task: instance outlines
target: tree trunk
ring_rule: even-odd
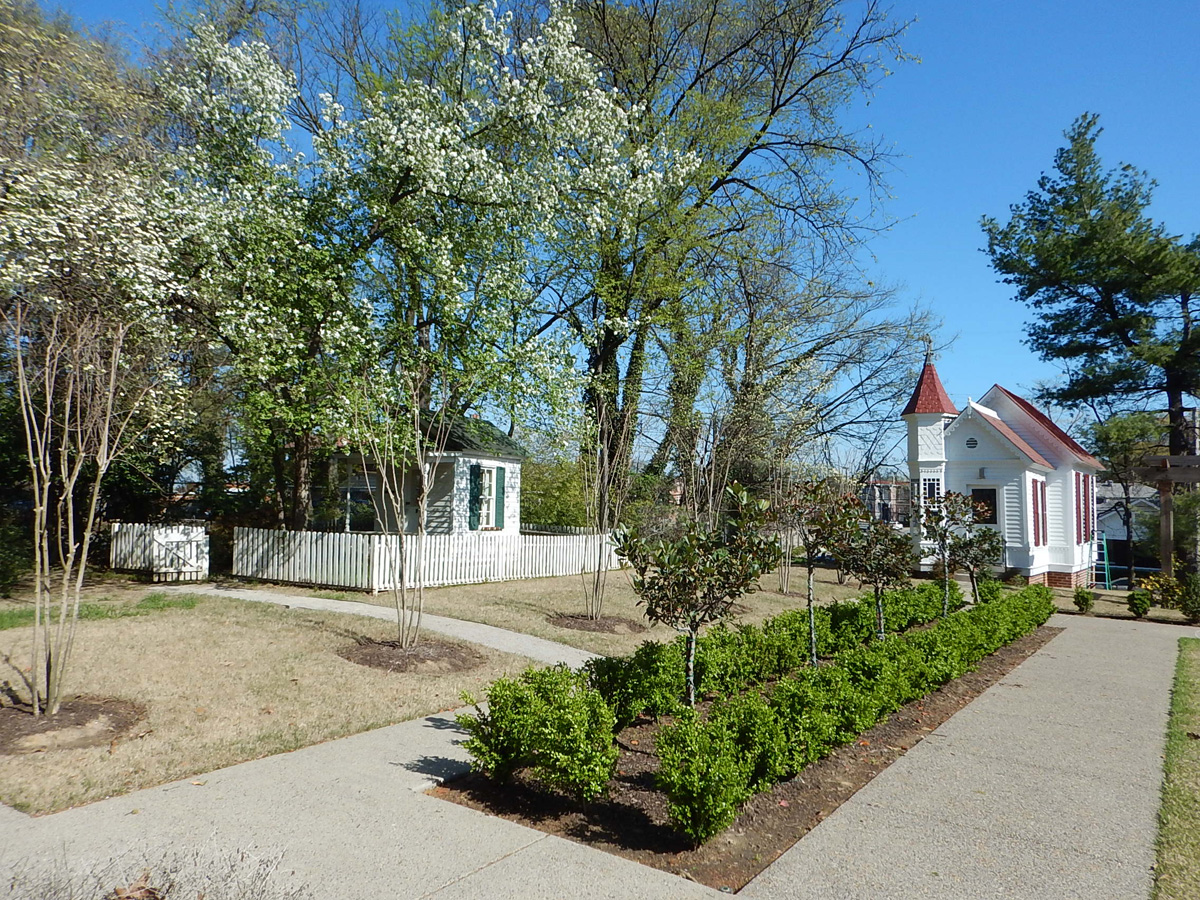
[[[280,528],[287,528],[289,525],[286,506],[284,501],[286,480],[286,462],[285,451],[279,433],[272,428],[272,444],[271,451],[273,486],[272,497],[277,523]]]
[[[884,611],[882,600],[882,588],[878,585],[874,588],[877,619],[877,633],[878,637],[881,641],[885,638],[886,634]]]
[[[306,530],[311,523],[312,509],[312,465],[313,437],[310,431],[305,430],[294,434],[293,444],[294,450],[290,526],[291,530]]]
[[[1127,581],[1128,589],[1132,591],[1136,585],[1136,573],[1134,549],[1134,520],[1130,485],[1127,483],[1122,484],[1124,495],[1124,512],[1122,517],[1124,521],[1127,543]]]
[[[949,557],[947,552],[944,549],[941,555],[943,567],[943,609],[942,614],[943,618],[947,616],[949,611],[950,577]]]
[[[815,570],[810,562],[807,572],[807,595],[810,633],[809,637],[810,649],[810,661],[814,668],[817,664],[817,643],[814,601],[815,597],[814,583],[815,575]]]
[[[690,708],[695,708],[695,678],[694,674],[695,664],[695,654],[697,638],[697,632],[693,629],[688,632],[686,636],[685,671],[685,703]]]

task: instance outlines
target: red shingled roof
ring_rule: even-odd
[[[997,384],[995,388],[1000,391],[1050,433],[1051,437],[1064,446],[1067,451],[1086,463],[1099,469],[1103,468],[1102,463],[1090,454],[1047,416],[1032,404]]]
[[[926,361],[913,394],[901,415],[932,413],[957,415],[958,411],[951,402],[932,363]]]

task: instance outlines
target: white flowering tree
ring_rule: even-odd
[[[362,212],[360,242],[372,246],[370,284],[387,334],[385,344],[420,351],[437,359],[417,374],[422,406],[437,386],[457,411],[482,402],[502,408],[516,421],[553,414],[578,397],[579,383],[567,376],[573,363],[568,342],[551,328],[535,298],[536,268],[564,228],[589,229],[635,204],[638,193],[655,190],[663,171],[647,163],[641,172],[631,172],[620,149],[627,140],[629,116],[600,83],[593,60],[576,46],[574,18],[556,3],[526,37],[514,37],[511,17],[499,14],[493,2],[454,3],[394,43],[389,71],[359,98],[360,116],[328,100],[328,129],[317,141],[330,170],[345,173],[346,191]]]
[[[173,273],[173,250],[181,228],[154,173],[107,169],[65,154],[34,160],[3,160],[7,187],[0,201],[0,321],[14,371],[33,493],[35,600],[33,661],[28,686],[35,713],[56,714],[63,700],[64,679],[73,646],[81,592],[94,536],[101,484],[111,465],[149,432],[170,438],[163,430],[181,418],[183,398],[176,326],[164,311],[179,288]]]
[[[186,204],[168,189],[153,134],[155,116],[138,75],[126,70],[110,47],[75,32],[65,20],[46,21],[32,4],[0,5],[0,61],[8,88],[0,101],[0,332],[19,418],[32,494],[35,616],[27,687],[34,714],[57,714],[63,701],[83,585],[93,544],[102,483],[112,464],[149,437],[171,444],[183,411],[182,371],[186,364],[176,323],[168,311],[185,288],[176,275],[177,247],[193,226]]]
[[[271,48],[261,41],[228,42],[212,25],[200,19],[157,75],[157,84],[182,139],[176,178],[181,195],[189,198],[203,220],[187,250],[196,301],[189,310],[193,320],[228,357],[226,373],[239,399],[240,434],[253,453],[270,461],[273,506],[280,526],[303,529],[312,516],[313,462],[329,424],[328,367],[359,343],[367,326],[363,304],[355,297],[354,252],[338,238],[339,223],[348,215],[343,199],[335,194],[320,163],[291,148],[288,140],[291,124],[286,111],[297,95],[294,79],[274,58]]]

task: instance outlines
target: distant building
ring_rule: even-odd
[[[910,486],[908,481],[899,478],[870,480],[860,489],[860,498],[874,519],[891,524],[910,525]]]
[[[1090,584],[1095,558],[1096,475],[1103,465],[1028,401],[997,385],[961,412],[952,405],[932,363],[927,360],[911,398],[901,415],[908,427],[908,455],[911,493],[915,504],[950,491],[964,494],[986,505],[990,513],[983,523],[1001,532],[1005,542],[1005,566],[1026,575],[1031,582],[1066,587]],[[912,523],[914,542],[921,547],[919,516],[914,513]]]

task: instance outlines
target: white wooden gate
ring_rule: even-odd
[[[112,568],[149,574],[155,582],[189,582],[207,580],[209,572],[209,542],[204,526],[159,525],[113,522],[110,562]]]

